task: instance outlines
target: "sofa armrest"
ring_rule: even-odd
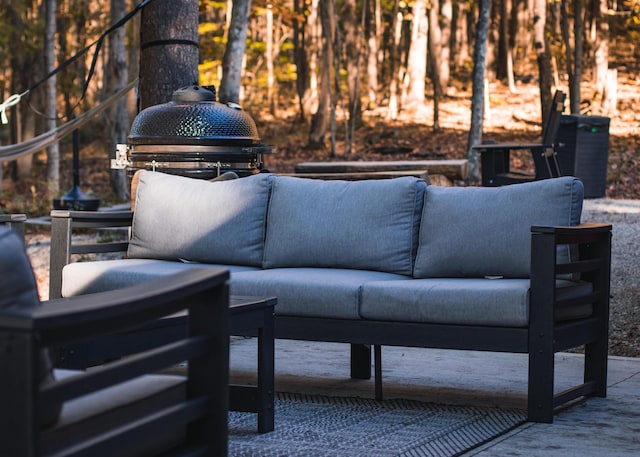
[[[587,223],[575,226],[559,227],[532,226],[531,283],[530,326],[532,333],[552,334],[556,323],[554,317],[558,306],[587,304],[592,306],[592,318],[597,321],[598,333],[596,339],[606,339],[608,332],[611,251],[611,224]],[[558,277],[567,275],[591,284],[591,294],[573,298],[565,300],[556,296],[555,282]],[[572,253],[572,261],[565,263],[557,263],[556,254],[558,245],[569,245]]]
[[[71,254],[81,254],[115,252],[126,252],[128,247],[128,241],[120,241],[85,243],[75,243],[73,237],[75,229],[90,229],[97,230],[130,227],[133,219],[133,211],[80,211],[52,210],[51,215],[50,280],[49,291],[49,298],[60,298],[62,285],[62,270],[71,260]]]

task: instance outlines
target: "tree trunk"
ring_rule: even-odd
[[[452,66],[456,68],[463,68],[466,63],[469,56],[468,36],[469,32],[468,27],[468,5],[465,3],[456,1],[453,5],[451,28],[451,34],[450,43]]]
[[[125,41],[126,35],[126,28],[122,26],[111,33],[108,40],[108,57],[104,74],[104,82],[102,96],[103,101],[127,85],[129,77],[127,61],[127,53]],[[115,106],[107,111],[103,117],[105,121],[107,138],[104,138],[109,158],[115,159],[116,145],[120,143],[126,143],[129,129],[129,120],[126,96],[117,102]],[[127,183],[125,169],[110,169],[109,173],[111,187],[120,200],[125,201],[129,198],[129,189]],[[126,14],[127,0],[110,0],[110,15],[113,24]]]
[[[542,118],[542,125],[545,125],[546,118],[550,110],[551,100],[551,85],[552,77],[551,72],[550,57],[547,40],[545,32],[546,26],[546,0],[535,0],[534,5],[534,18],[533,22],[534,32],[534,44],[537,59],[539,78],[539,84]]]
[[[140,34],[141,46],[139,88],[139,109],[170,101],[174,91],[182,87],[199,83],[198,72],[199,55],[198,40],[198,19],[199,9],[197,0],[152,1],[142,12]]]
[[[326,0],[319,3],[319,11],[322,24],[322,46],[320,82],[320,86],[318,94],[318,107],[316,112],[313,116],[309,136],[309,146],[313,148],[324,148],[324,137],[329,127],[330,121],[331,84],[332,80],[332,70],[334,59],[333,49],[332,45],[334,40],[333,33],[333,28],[335,25],[335,16],[329,12],[334,0]]]
[[[246,47],[247,29],[251,4],[251,0],[234,0],[233,5],[229,30],[228,39],[222,63],[223,75],[218,92],[218,97],[220,101],[224,103],[229,102],[240,103],[240,88],[241,84],[243,63]]]
[[[378,78],[378,56],[380,40],[377,32],[381,30],[380,0],[368,0],[364,3],[367,15],[365,23],[364,31],[367,42],[367,82],[368,104],[370,108],[377,106],[378,102],[379,85]]]
[[[45,67],[45,73],[48,74],[55,69],[55,43],[57,0],[47,0],[45,4],[45,49],[44,53]],[[56,142],[47,148],[47,198],[50,199],[54,198],[60,187],[60,155],[59,144]],[[46,105],[45,112],[46,116],[45,127],[47,131],[55,129],[57,125],[56,118],[57,120],[57,88],[56,90],[57,77],[54,75],[47,79],[45,101]]]
[[[29,19],[43,14],[37,10],[38,5],[32,5],[34,9],[27,7],[26,11],[14,2],[7,2],[4,6],[6,21],[14,26],[10,30],[9,41],[11,45],[10,67],[12,76],[9,83],[9,89],[11,94],[21,94],[34,84],[36,79],[42,76],[44,72],[42,53],[42,48],[34,49],[31,39],[35,34],[42,34],[43,30]],[[14,115],[9,118],[12,143],[18,143],[33,138],[36,134],[36,121],[34,111],[27,108],[24,102],[11,109]],[[11,171],[13,180],[25,179],[31,176],[32,164],[32,154],[28,154],[17,159],[12,165]],[[41,101],[40,92],[30,94],[30,104],[34,106],[40,106]]]
[[[573,57],[573,45],[570,32],[569,16],[567,10],[567,0],[562,0],[561,5],[561,30],[565,48],[566,70],[568,79],[569,93],[569,102],[570,112],[575,114],[579,113],[579,103],[574,103],[573,88],[574,87],[573,82],[575,78],[574,74]]]
[[[395,0],[394,5],[393,22],[392,20],[393,39],[389,55],[390,65],[389,63],[390,72],[389,77],[390,81],[389,88],[389,100],[386,119],[393,120],[397,119],[399,109],[398,104],[398,87],[401,80],[401,74],[399,58],[400,50],[400,45],[402,34],[402,14],[399,10],[399,0]]]
[[[294,62],[296,66],[296,88],[298,97],[299,111],[299,116],[302,121],[306,121],[309,117],[309,113],[305,110],[305,100],[308,96],[310,88],[310,74],[309,59],[307,53],[307,22],[305,18],[309,15],[309,10],[307,9],[305,0],[294,0],[293,33],[293,41],[294,47],[293,52]]]
[[[611,111],[604,107],[610,108],[609,104],[607,87],[609,47],[609,27],[607,10],[608,10],[607,0],[599,0],[593,2],[594,8],[593,14],[596,32],[595,41],[595,50],[594,54],[595,60],[594,66],[595,82],[595,92],[600,95],[602,111]]]
[[[440,129],[439,124],[439,102],[442,91],[442,87],[441,70],[443,65],[442,60],[442,32],[439,22],[439,12],[440,7],[439,0],[432,0],[431,7],[428,12],[429,32],[428,39],[429,57],[431,73],[431,78],[433,86],[433,131],[437,133]],[[448,58],[446,64],[448,68]]]
[[[497,7],[499,9],[498,28],[498,40],[496,66],[496,78],[499,80],[504,80],[508,79],[508,50],[509,46],[508,42],[509,40],[508,29],[509,17],[508,12],[509,4],[509,0],[499,0]]]
[[[452,0],[440,0],[438,19],[440,38],[438,43],[440,51],[439,58],[439,68],[438,73],[439,81],[439,85],[441,92],[446,90],[449,86],[451,62],[451,38],[452,32],[451,28],[453,11]]]
[[[425,99],[425,82],[427,63],[427,57],[428,35],[430,31],[430,23],[427,15],[426,0],[416,0],[413,5],[412,13],[413,13],[411,37],[407,62],[407,74],[409,82],[407,94],[403,104],[403,109],[416,110],[424,105]]]
[[[347,134],[345,138],[345,155],[350,155],[352,147],[352,135],[355,129],[359,128],[362,123],[362,112],[361,101],[359,93],[360,59],[361,46],[359,40],[361,36],[357,29],[356,0],[346,0],[344,6],[344,15],[343,28],[345,40],[344,44],[346,49],[346,64],[348,95],[349,100],[348,105],[348,125]]]
[[[268,2],[266,13],[266,46],[265,57],[267,68],[267,98],[269,111],[274,117],[276,113],[275,90],[275,86],[274,61],[276,56],[274,50],[274,38],[273,29],[274,25],[272,4]]]
[[[478,18],[476,28],[476,40],[474,50],[474,60],[473,81],[471,122],[467,150],[467,156],[469,163],[469,181],[476,182],[480,180],[477,152],[472,149],[472,146],[481,142],[482,138],[483,115],[484,99],[484,81],[486,65],[487,43],[489,24],[490,0],[480,0]]]
[[[573,32],[574,36],[574,77],[570,88],[571,108],[571,113],[580,113],[581,94],[580,83],[582,79],[582,65],[584,37],[584,14],[581,0],[574,0],[574,28]]]

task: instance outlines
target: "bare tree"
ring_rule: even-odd
[[[269,111],[272,115],[276,115],[275,89],[275,85],[274,62],[277,54],[274,48],[274,24],[273,5],[269,2],[266,9],[266,28],[265,32],[266,46],[265,57],[267,68],[267,98]]]
[[[381,9],[380,0],[366,0],[364,4],[366,18],[364,28],[365,38],[367,42],[367,84],[368,102],[370,106],[376,106],[378,101],[379,84],[378,81],[378,56],[380,41],[378,33],[382,28],[381,21]]]
[[[424,105],[425,99],[425,87],[426,67],[429,26],[426,5],[426,0],[415,0],[412,11],[413,15],[409,53],[407,61],[407,74],[409,81],[406,97],[403,101],[403,109],[409,108],[416,109]]]
[[[452,30],[451,30],[453,10],[452,0],[440,0],[437,19],[440,36],[438,42],[438,50],[439,64],[437,73],[439,80],[439,88],[444,91],[449,85],[450,76],[451,44],[451,40]]]
[[[352,132],[362,124],[362,106],[359,91],[360,65],[361,42],[360,41],[361,34],[358,29],[355,0],[346,0],[344,4],[343,27],[345,40],[346,56],[346,67],[348,94],[348,126],[345,137],[345,155],[350,155],[352,147]]]
[[[569,102],[570,112],[576,114],[580,112],[580,103],[581,99],[580,82],[582,78],[582,71],[584,19],[582,6],[580,0],[567,0],[563,0],[561,4],[561,27],[565,50],[565,54],[568,79],[570,100]],[[573,29],[571,26],[570,16],[573,16]],[[572,15],[569,6],[570,1],[573,11]]]
[[[593,2],[593,16],[596,33],[594,47],[594,54],[595,60],[594,64],[595,84],[595,92],[600,95],[603,111],[608,112],[613,111],[610,106],[610,97],[612,90],[607,83],[609,72],[608,62],[609,54],[609,36],[608,7],[607,0],[599,0]]]
[[[480,180],[477,152],[472,149],[472,146],[481,142],[482,136],[483,119],[484,97],[484,83],[486,64],[487,41],[489,26],[490,0],[480,0],[479,7],[478,18],[476,28],[476,38],[474,50],[474,62],[473,79],[471,123],[467,148],[467,155],[469,163],[469,181],[476,182]]]
[[[293,56],[296,67],[296,87],[298,98],[300,120],[304,121],[310,118],[310,111],[307,104],[311,90],[311,77],[310,58],[308,54],[310,46],[306,46],[313,37],[309,30],[314,30],[309,23],[311,14],[316,14],[306,6],[306,0],[294,0],[293,33],[293,39],[294,47]]]
[[[51,73],[55,68],[55,48],[56,18],[57,4],[56,0],[47,0],[45,4],[45,50],[44,54],[45,66],[45,73]],[[52,199],[60,188],[60,157],[59,144],[56,142],[47,148],[47,198]],[[46,94],[45,98],[46,130],[52,130],[56,128],[57,111],[56,107],[57,93],[56,85],[58,80],[55,74],[48,78],[45,84]]]
[[[401,81],[400,56],[400,45],[402,34],[402,14],[399,8],[399,0],[395,0],[394,4],[392,26],[392,44],[389,53],[389,99],[386,119],[395,120],[397,117],[399,108],[398,105],[398,87]]]
[[[110,34],[108,44],[108,56],[104,72],[104,82],[102,96],[103,100],[127,85],[129,77],[125,39],[126,31],[125,27],[119,27]],[[120,143],[126,143],[129,129],[129,120],[126,97],[117,102],[115,106],[106,112],[104,118],[107,126],[105,140],[110,160],[115,158],[116,145]],[[111,169],[109,173],[111,186],[118,197],[122,200],[126,200],[130,196],[124,169]],[[125,15],[127,4],[127,0],[111,0],[110,14],[113,23]]]
[[[322,47],[319,84],[317,112],[313,115],[309,136],[309,147],[320,148],[324,147],[324,137],[330,125],[331,85],[334,60],[333,45],[336,26],[333,6],[335,0],[321,1],[318,8],[322,25]]]
[[[443,56],[442,35],[442,29],[439,22],[439,14],[440,4],[439,0],[433,0],[428,13],[429,23],[429,65],[433,88],[433,119],[434,117],[433,128],[434,132],[439,131],[439,103],[443,85],[442,76],[448,77],[448,71],[446,75],[442,75],[443,67],[448,69],[448,59]]]
[[[251,6],[251,0],[234,0],[231,15],[228,32],[228,39],[222,63],[223,75],[218,92],[218,96],[221,102],[231,102],[238,103],[240,100],[240,89],[242,78],[242,68],[246,47],[247,30],[250,10]]]
[[[534,45],[536,52],[538,70],[541,107],[543,126],[550,110],[551,102],[551,92],[552,80],[549,47],[545,31],[546,27],[546,0],[534,0],[534,16],[533,20],[534,34]],[[578,2],[581,0],[574,0]]]

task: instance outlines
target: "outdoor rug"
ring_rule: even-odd
[[[456,456],[511,430],[526,420],[526,412],[518,409],[506,409],[442,405],[402,399],[378,401],[364,398],[323,396],[277,393],[275,408],[275,431],[261,435],[257,433],[257,420],[255,414],[235,412],[229,412],[229,456],[327,457]]]

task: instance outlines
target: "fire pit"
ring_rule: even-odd
[[[139,169],[155,170],[173,174],[205,179],[212,179],[223,173],[233,171],[241,177],[264,171],[263,154],[272,153],[272,148],[261,144],[256,126],[252,118],[237,104],[231,103],[223,104],[216,101],[215,89],[211,86],[188,86],[175,91],[170,102],[149,107],[140,112],[133,121],[127,145],[120,145],[113,168],[126,168],[130,178]]]

